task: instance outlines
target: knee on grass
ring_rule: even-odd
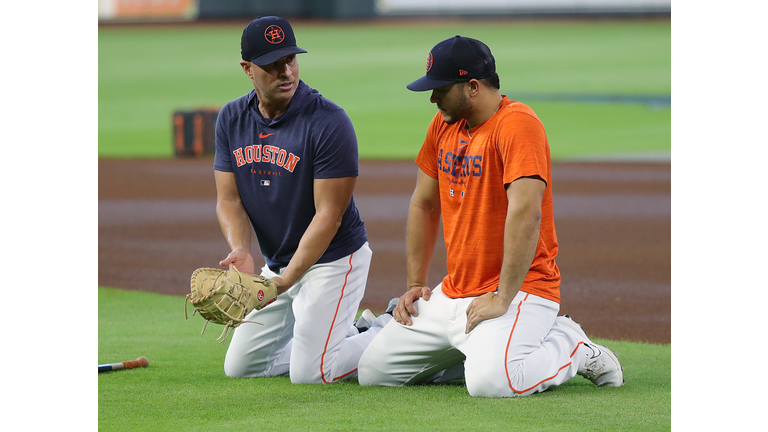
[[[364,386],[379,385],[385,385],[386,375],[379,370],[375,365],[375,361],[371,361],[371,357],[366,350],[361,358],[358,365],[358,380],[359,384]]]
[[[506,378],[501,379],[507,375],[498,371],[493,371],[492,366],[487,365],[477,369],[465,372],[465,377],[467,389],[470,395],[474,397],[481,397],[496,398],[516,396],[522,395],[512,390],[510,384]]]

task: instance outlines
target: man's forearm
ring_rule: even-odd
[[[231,250],[241,249],[250,250],[251,234],[251,226],[250,221],[242,205],[239,201],[222,200],[217,200],[216,212],[222,232]]]
[[[287,287],[293,285],[311,266],[315,264],[327,249],[337,232],[341,222],[339,218],[331,214],[316,213],[310,224],[299,242],[297,249],[281,277]]]
[[[504,238],[504,251],[498,293],[506,304],[510,304],[519,291],[529,270],[537,248],[540,229],[540,213],[526,208],[522,208],[516,211],[509,212],[505,223]]]
[[[406,232],[407,280],[408,288],[419,286],[427,286],[429,268],[436,243],[439,229],[440,211],[427,205],[411,202],[409,210]]]

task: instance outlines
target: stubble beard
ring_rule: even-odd
[[[298,79],[291,90],[286,92],[279,89],[277,85],[271,88],[264,89],[260,88],[257,88],[257,94],[260,106],[279,107],[283,111],[287,108],[295,94],[298,86]]]
[[[444,113],[443,116],[445,122],[450,125],[457,123],[460,119],[465,119],[473,107],[472,103],[463,93],[458,101],[457,107],[451,112]]]

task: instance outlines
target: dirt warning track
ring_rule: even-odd
[[[608,163],[560,162],[552,165],[555,220],[560,249],[557,262],[562,274],[561,312],[573,316],[589,335],[611,339],[658,343],[671,343],[671,163]],[[195,159],[129,160],[99,159],[99,286],[181,295],[188,293],[190,274],[198,267],[216,267],[229,251],[216,219],[212,158]],[[362,161],[354,197],[366,225],[373,257],[366,293],[361,307],[381,313],[390,299],[405,291],[405,226],[409,200],[416,180],[416,167],[412,161]],[[430,271],[430,285],[436,285],[446,273],[444,244],[439,241]],[[258,248],[254,240],[254,257],[259,259]]]

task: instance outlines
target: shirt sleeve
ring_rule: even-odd
[[[217,117],[215,135],[215,147],[214,170],[226,172],[233,172],[229,142],[226,125],[228,123],[227,106],[226,104],[220,111]]]
[[[437,113],[430,123],[425,140],[416,159],[417,166],[425,173],[432,178],[438,178],[438,141],[439,129],[444,122],[443,122],[441,113]]]
[[[538,119],[526,113],[512,113],[506,120],[501,128],[497,146],[504,165],[503,181],[505,185],[510,183],[522,177],[538,176],[548,183],[548,143],[544,128]]]
[[[348,177],[358,177],[358,164],[359,160],[357,139],[353,125],[347,114],[342,109],[332,111],[325,119],[320,122],[312,135],[314,148],[314,178],[322,179]]]

